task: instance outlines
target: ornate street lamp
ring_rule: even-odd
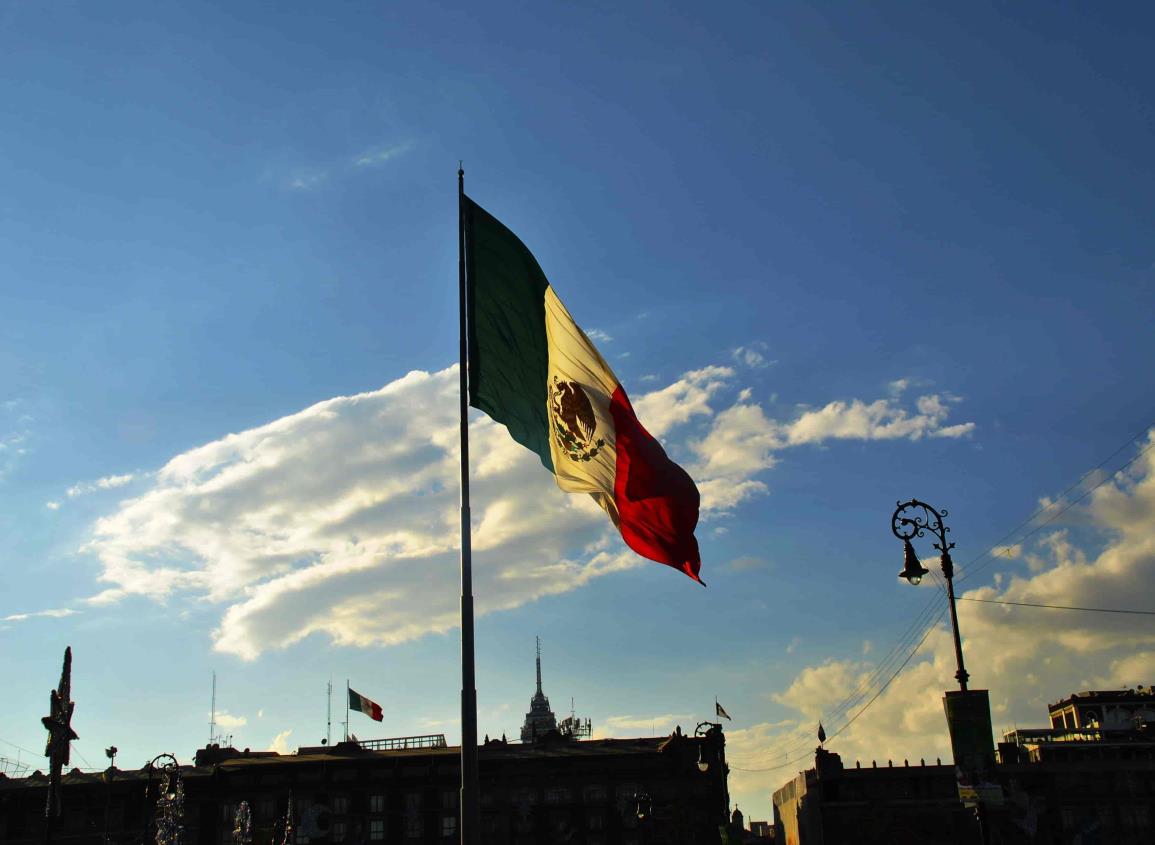
[[[957,666],[955,676],[963,692],[967,691],[968,674],[964,666],[953,585],[953,562],[949,551],[956,545],[946,539],[950,530],[942,521],[948,514],[947,510],[937,510],[927,503],[913,499],[898,504],[892,518],[892,533],[904,542],[904,569],[898,576],[907,580],[913,585],[919,584],[922,577],[929,571],[920,564],[910,540],[914,537],[923,537],[928,530],[937,540],[932,547],[939,551],[942,571],[946,581]]]

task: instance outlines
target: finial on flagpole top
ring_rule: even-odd
[[[458,173],[459,177],[463,176],[463,161],[459,159],[459,168]]]

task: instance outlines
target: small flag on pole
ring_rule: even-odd
[[[820,720],[817,734],[820,744],[826,742],[826,733],[822,724]]]
[[[363,713],[375,721],[379,722],[383,721],[383,712],[380,705],[350,689],[348,690],[349,700],[349,708]]]
[[[720,703],[716,699],[716,716],[725,718],[732,721],[732,719]]]

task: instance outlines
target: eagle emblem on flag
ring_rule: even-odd
[[[596,419],[591,402],[580,384],[560,379],[555,375],[549,386],[549,405],[556,442],[571,459],[577,461],[590,461],[605,445],[604,439],[596,437]]]

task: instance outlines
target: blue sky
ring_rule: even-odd
[[[932,582],[914,590],[895,579],[902,551],[888,529],[895,500],[916,496],[950,509],[960,566],[999,542],[1011,545],[959,587],[982,596],[1150,609],[1155,592],[1155,468],[1146,449],[1153,410],[1151,313],[1155,313],[1152,12],[1139,3],[1098,9],[1016,4],[718,4],[541,4],[73,3],[0,1],[0,487],[0,648],[13,692],[0,725],[0,756],[42,748],[39,723],[65,644],[74,646],[79,765],[100,766],[109,743],[133,766],[164,750],[186,759],[206,739],[211,671],[240,746],[296,748],[324,735],[325,682],[351,683],[385,707],[386,725],[353,724],[360,737],[443,731],[455,738],[458,681],[451,447],[456,329],[456,161],[465,160],[467,191],[528,243],[573,315],[598,341],[647,423],[704,488],[702,589],[675,573],[624,554],[619,539],[483,418],[474,423],[479,518],[478,659],[481,733],[516,735],[532,690],[533,636],[543,636],[546,691],[563,712],[571,695],[603,735],[643,735],[710,717],[715,693],[735,718],[728,750],[736,770],[731,788],[749,816],[769,815],[769,791],[791,776],[819,716],[836,726],[858,710],[837,707],[937,604]],[[962,603],[973,683],[992,689],[996,725],[1039,722],[1044,704],[1086,685],[1148,683],[1155,632],[1098,617]],[[865,758],[946,753],[939,694],[953,683],[949,641],[938,628],[904,674],[831,746]],[[1052,501],[1026,542],[1003,536]],[[1059,494],[1120,447],[1125,447],[1064,499]]]

